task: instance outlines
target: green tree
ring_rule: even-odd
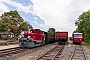
[[[0,32],[3,32],[4,29],[7,25],[4,21],[0,20]]]
[[[84,35],[84,37],[87,43],[88,41],[90,44],[90,10],[89,10],[85,12],[84,12],[80,15],[78,19],[75,23],[75,24],[77,27],[77,31],[83,33]]]
[[[32,29],[33,28],[28,22],[24,22],[22,23],[21,23],[19,27],[21,30],[26,31],[31,28]]]
[[[7,31],[12,32],[15,34],[17,34],[17,35],[21,33],[21,31],[24,31],[29,29],[33,27],[28,23],[24,21],[24,20],[16,10],[15,11],[3,12],[5,13],[1,15],[1,21],[6,22],[4,23],[8,25],[4,27],[3,31]],[[23,24],[24,24],[24,25],[23,26]],[[21,28],[22,27],[24,28]]]
[[[55,29],[53,28],[49,28],[48,32],[55,35]]]

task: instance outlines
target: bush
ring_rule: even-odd
[[[14,40],[14,38],[4,38],[4,40]]]
[[[8,40],[8,38],[4,38],[4,40]]]
[[[86,38],[85,36],[84,40],[86,43],[90,43],[90,37]]]

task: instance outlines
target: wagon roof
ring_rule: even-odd
[[[75,34],[83,34],[81,33],[72,33]]]

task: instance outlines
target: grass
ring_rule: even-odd
[[[90,51],[90,44],[85,42],[80,43],[83,45],[85,45]]]
[[[5,40],[0,40],[0,42],[3,42]]]
[[[0,42],[2,41],[1,39]]]
[[[5,40],[0,40],[0,42],[3,42]]]

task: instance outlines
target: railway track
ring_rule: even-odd
[[[0,46],[11,45],[20,43],[16,40],[10,40],[8,41],[0,42]]]
[[[75,45],[75,49],[72,55],[71,56],[70,60],[87,60],[83,49],[82,45]]]
[[[39,60],[59,60],[61,53],[64,47],[64,45],[59,45],[57,46],[51,50],[47,52],[38,58],[36,59]]]
[[[22,49],[19,47],[15,47],[17,48],[12,48],[0,50],[0,57],[6,56],[10,56],[10,55],[19,53],[26,50],[27,49]]]

